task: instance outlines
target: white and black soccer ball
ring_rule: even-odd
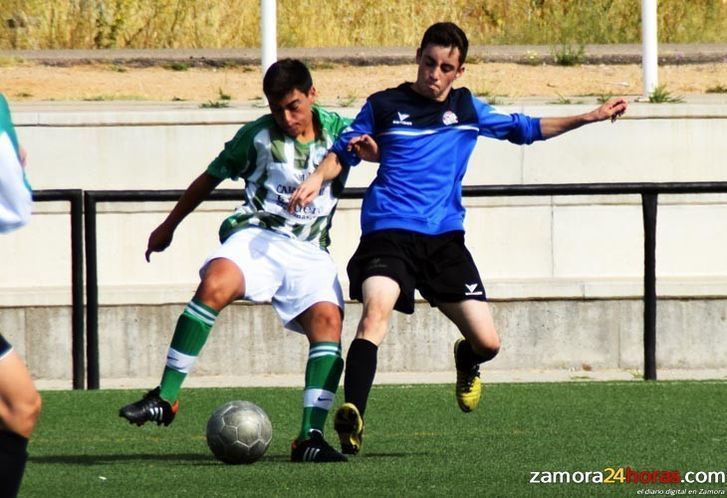
[[[225,403],[216,409],[211,415],[207,423],[206,434],[207,443],[213,454],[221,461],[230,464],[250,464],[261,458],[267,449],[272,439],[272,426],[269,418],[264,410],[252,402],[235,400]]]

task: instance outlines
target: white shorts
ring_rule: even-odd
[[[294,319],[313,305],[320,302],[330,302],[337,305],[343,313],[343,296],[334,262],[328,253],[309,243],[292,239],[269,230],[250,226],[233,234],[219,247],[208,256],[199,272],[203,278],[208,263],[214,259],[225,258],[234,262],[244,275],[246,291],[243,299],[255,302],[271,302],[285,328],[298,332],[304,333],[303,327]]]

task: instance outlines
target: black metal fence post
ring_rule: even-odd
[[[644,380],[657,380],[656,365],[656,314],[657,304],[656,281],[656,228],[658,201],[658,193],[643,193],[642,198],[642,204],[644,231],[644,326],[643,334],[644,350]]]
[[[87,382],[87,389],[99,389],[100,383],[99,374],[98,323],[98,289],[97,256],[96,211],[96,201],[92,192],[86,191],[84,198],[85,243],[86,259],[86,298],[87,302],[86,317],[86,340]]]
[[[84,378],[85,374],[84,347],[84,300],[83,249],[84,245],[83,236],[83,191],[74,189],[71,201],[71,238],[72,248],[71,252],[72,260],[72,302],[74,303],[72,311],[72,344],[73,366],[73,389],[82,390],[85,385]]]

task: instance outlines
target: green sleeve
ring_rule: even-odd
[[[9,107],[4,95],[0,93],[0,134],[3,132],[7,133],[17,153],[19,149],[17,137],[12,121]]]
[[[266,115],[256,120],[243,126],[230,141],[226,142],[224,148],[216,158],[207,167],[207,173],[218,179],[230,179],[247,178],[255,170],[257,155],[254,143],[255,138],[262,129],[269,128],[272,123],[271,115]]]
[[[340,134],[346,127],[350,125],[353,120],[349,118],[345,118],[336,113],[327,110],[318,106],[314,106],[314,110],[323,129],[326,134],[331,137],[334,142]]]

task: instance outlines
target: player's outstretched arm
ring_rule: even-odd
[[[315,171],[298,186],[291,196],[288,206],[288,211],[292,213],[298,208],[302,208],[313,202],[320,192],[322,185],[325,181],[329,181],[335,178],[339,175],[343,168],[337,155],[329,151]]]
[[[150,234],[145,255],[146,260],[150,262],[150,255],[154,252],[160,252],[164,250],[171,244],[174,232],[179,223],[201,203],[219,184],[221,180],[205,172],[194,180],[182,195],[175,206],[165,220]]]
[[[628,105],[626,100],[622,98],[612,98],[607,101],[594,110],[584,114],[573,116],[554,118],[542,118],[540,122],[541,132],[544,139],[552,138],[566,132],[570,131],[586,124],[603,121],[607,119],[614,121],[626,111]]]

